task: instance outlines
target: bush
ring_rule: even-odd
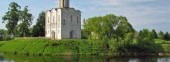
[[[161,52],[162,47],[158,44],[155,43],[154,37],[151,32],[147,29],[142,30],[140,31],[138,36],[137,41],[136,47],[137,47],[139,51],[136,52],[141,53],[150,54],[153,53],[159,53],[160,50]],[[157,50],[159,47],[159,51]]]
[[[6,33],[8,32],[7,31],[2,29],[0,31],[0,41],[4,41],[11,40],[12,39],[10,35]]]
[[[133,37],[133,35],[129,33],[130,34],[126,34],[128,35],[124,38],[119,37],[116,39],[111,39],[109,42],[110,51],[116,53],[132,53],[133,51],[133,47],[134,43],[132,35]]]
[[[0,41],[4,40],[3,39],[3,37],[0,33]]]

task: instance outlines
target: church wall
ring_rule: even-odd
[[[80,39],[81,37],[81,12],[72,8],[69,7],[69,0],[59,0],[59,8],[57,8],[46,11],[46,15],[45,19],[46,17],[45,26],[45,37],[53,39],[69,39],[71,38],[76,39]],[[69,35],[72,34],[72,36]]]
[[[56,30],[58,34],[56,35],[58,35],[57,39],[61,39],[61,9],[58,9],[57,12],[58,12],[56,16],[57,18],[56,17],[57,21],[57,30]]]
[[[51,21],[50,19],[51,23],[50,25],[51,27],[51,32],[54,32],[55,34],[55,39],[56,39],[58,35],[57,34],[57,21],[56,20],[57,16],[55,15],[57,15],[57,11],[54,9],[52,9],[51,12]],[[49,34],[54,35],[52,33]]]
[[[70,31],[74,30],[72,31],[74,31],[73,37],[77,39],[77,38],[81,38],[81,13],[80,12],[73,9],[62,9],[62,17],[63,15],[62,20],[62,38],[67,38],[65,39],[70,38]],[[65,19],[65,24],[64,22]],[[78,19],[78,24],[77,22]]]
[[[46,16],[45,19],[46,19],[45,23],[46,21],[45,26],[45,34],[46,32],[45,36],[49,38],[50,38],[50,34],[49,33],[51,32],[50,27],[50,22],[51,24],[50,20],[50,16],[51,12],[50,11],[46,11]]]

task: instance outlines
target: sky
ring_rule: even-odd
[[[118,16],[123,16],[127,17],[128,20],[137,31],[147,28],[148,29],[156,29],[156,31],[160,31],[160,30],[165,32],[166,31],[170,32],[170,0],[70,0],[70,6],[81,11],[82,13],[82,20],[85,19],[87,19],[96,16],[102,16],[108,14],[114,14]],[[48,10],[52,8],[57,8],[58,6],[58,0],[1,0],[0,3],[0,29],[5,29],[5,24],[1,22],[3,21],[2,18],[4,16],[5,12],[7,12],[9,5],[10,2],[15,2],[19,4],[23,9],[25,7],[23,6],[28,6],[30,13],[32,13],[34,17],[33,24],[33,26],[36,22],[36,20],[40,12]]]

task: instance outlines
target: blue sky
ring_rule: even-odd
[[[146,28],[151,29],[155,29],[158,31],[163,30],[161,31],[166,31],[170,32],[170,4],[169,6],[170,0],[70,0],[71,4],[71,7],[73,7],[82,11],[82,19],[86,19],[95,16],[97,16],[109,14],[114,14],[120,16],[125,16],[127,17],[129,21],[133,26],[136,30],[140,30]],[[3,29],[5,28],[5,24],[1,23],[2,21],[2,16],[4,15],[8,8],[9,3],[12,2],[16,2],[23,7],[25,6],[29,6],[30,12],[31,13],[32,13],[34,17],[33,24],[37,23],[36,22],[36,19],[41,11],[44,11],[52,8],[56,8],[58,3],[58,1],[56,0],[1,0],[0,3],[0,28]]]

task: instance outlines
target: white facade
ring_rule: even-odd
[[[73,9],[75,8],[70,8],[69,5],[69,0],[59,0],[59,6],[58,8],[54,8],[50,10],[46,11],[46,15],[45,20],[46,18],[45,25],[45,37],[53,39],[80,39],[81,37],[81,12],[78,10]]]

